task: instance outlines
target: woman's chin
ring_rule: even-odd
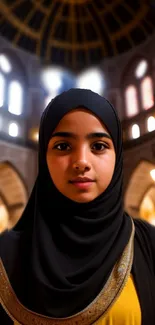
[[[92,201],[96,198],[96,196],[88,194],[89,193],[81,193],[81,194],[74,196],[67,196],[69,199],[77,203],[88,203]]]

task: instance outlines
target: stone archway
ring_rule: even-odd
[[[140,216],[140,206],[146,194],[151,189],[155,187],[155,183],[152,179],[150,175],[150,170],[155,169],[155,165],[152,163],[142,160],[138,165],[133,172],[130,179],[126,192],[125,191],[124,202],[125,209],[132,217],[139,218]]]
[[[3,211],[4,215],[8,214],[8,219],[7,228],[12,228],[16,223],[19,219],[27,202],[28,196],[27,190],[23,180],[22,179],[18,172],[13,165],[9,162],[0,162],[0,198],[1,216]],[[4,229],[5,231],[6,227],[6,223],[3,224],[5,224]]]
[[[155,186],[152,186],[147,192],[144,197],[140,206],[140,217],[145,220],[154,225],[155,225]]]

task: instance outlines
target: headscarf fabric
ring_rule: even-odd
[[[22,238],[23,249],[18,248],[18,259],[21,260],[18,279],[10,270],[10,280],[17,295],[21,302],[30,309],[41,314],[52,317],[68,317],[82,310],[92,302],[104,286],[115,264],[120,257],[130,238],[132,227],[131,218],[124,212],[122,191],[123,173],[122,134],[120,121],[114,108],[105,98],[89,90],[79,89],[72,89],[61,94],[49,103],[43,114],[40,125],[39,142],[39,169],[37,179],[28,203],[20,220],[12,231],[12,236]],[[103,122],[112,138],[116,154],[116,161],[114,173],[111,181],[106,191],[89,203],[77,203],[62,195],[55,186],[50,176],[46,161],[46,154],[49,141],[53,132],[60,121],[69,111],[82,107],[99,117],[98,118]]]

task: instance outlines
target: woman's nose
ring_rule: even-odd
[[[89,161],[89,156],[87,150],[83,150],[85,149],[78,151],[75,156],[74,159],[73,166],[74,170],[76,170],[78,172],[82,172],[87,171],[91,169],[91,165]]]
[[[88,171],[92,168],[91,167],[88,161],[84,160],[79,160],[73,163],[73,169],[78,172],[83,172]]]

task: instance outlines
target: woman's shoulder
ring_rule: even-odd
[[[16,245],[18,241],[19,243],[20,237],[21,237],[19,233],[16,233],[15,231],[9,230],[11,231],[6,231],[0,234],[0,255],[3,254],[3,251],[7,251],[7,249],[11,250],[12,248],[12,244],[13,242],[15,246]]]
[[[21,234],[14,232],[16,231],[11,230],[10,231],[6,231],[0,235],[0,257],[3,263],[3,265],[7,268],[5,269],[10,269],[10,265],[11,267],[12,268],[15,264],[16,266],[16,260],[17,262],[21,250],[24,245],[22,245],[22,238]]]
[[[135,228],[137,232],[141,232],[142,237],[143,236],[146,236],[151,240],[153,245],[155,245],[155,226],[154,226],[147,222],[143,220],[139,219],[134,219]]]
[[[141,247],[147,249],[148,253],[149,255],[151,250],[151,255],[153,259],[155,266],[155,226],[154,226],[143,220],[139,219],[134,219],[135,229],[136,236],[138,240],[140,243]]]

